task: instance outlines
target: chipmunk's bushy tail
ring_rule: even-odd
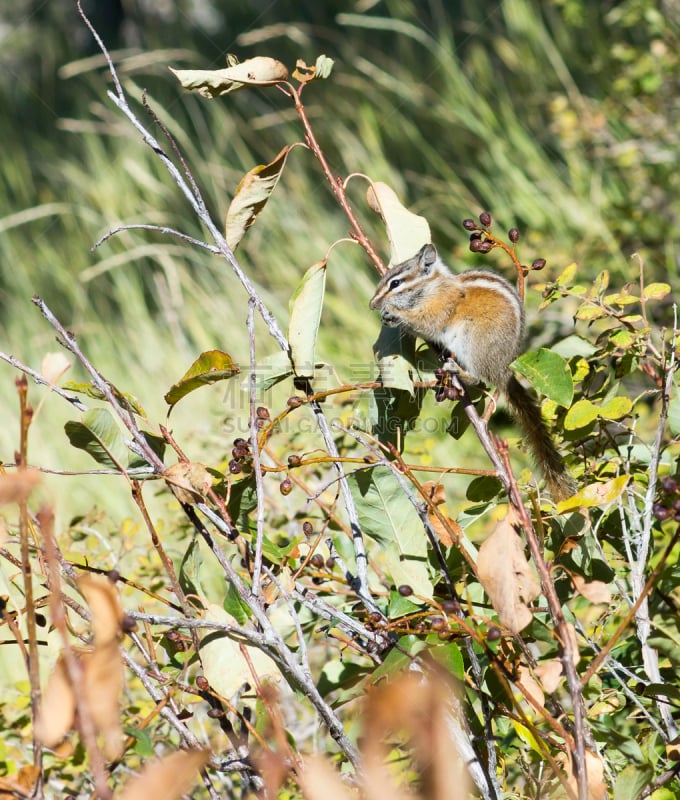
[[[575,483],[567,471],[563,461],[542,418],[540,405],[534,395],[523,386],[513,375],[508,382],[505,391],[509,404],[525,435],[537,466],[541,469],[553,499],[557,502],[573,494],[575,490]]]

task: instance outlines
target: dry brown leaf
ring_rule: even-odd
[[[585,761],[587,777],[588,800],[608,800],[609,794],[607,785],[604,779],[604,766],[600,756],[589,750],[585,750]],[[565,770],[567,774],[567,783],[576,796],[578,794],[578,784],[572,768],[571,759],[567,759]]]
[[[53,748],[60,743],[71,729],[74,721],[76,705],[75,696],[66,669],[63,657],[60,657],[48,679],[46,687],[42,694],[41,701],[35,724],[35,732],[37,737],[46,747]]]
[[[436,506],[440,505],[446,502],[446,497],[445,488],[441,482],[437,481],[428,481],[422,484],[422,488],[426,494],[431,503]]]
[[[534,671],[540,680],[545,691],[549,694],[555,692],[563,676],[563,667],[561,662],[558,657],[537,665]]]
[[[358,793],[350,789],[342,780],[338,772],[325,756],[315,756],[304,759],[304,771],[301,776],[300,782],[304,797],[308,800],[357,800]]]
[[[428,518],[434,532],[443,546],[450,547],[456,544],[462,534],[462,528],[455,520],[443,514],[445,522],[443,522],[435,514],[428,514]]]
[[[41,477],[39,471],[34,469],[19,469],[15,472],[0,474],[0,505],[17,502],[25,502],[36,486],[40,483]]]
[[[176,752],[158,761],[148,764],[140,774],[128,781],[118,796],[116,800],[173,800],[180,797],[183,793],[188,792],[198,779],[197,773],[206,765],[209,757],[209,752],[205,750],[187,750]]]
[[[532,621],[533,616],[528,606],[540,593],[540,585],[524,554],[523,544],[513,525],[515,518],[514,512],[509,511],[493,533],[484,541],[480,548],[477,561],[478,576],[502,624],[514,633],[518,633]]]
[[[123,685],[123,665],[117,639],[95,647],[94,651],[83,658],[84,678],[83,688],[86,705],[96,730],[103,738],[103,752],[107,759],[114,760],[122,756],[123,734],[121,723],[120,701]]]
[[[534,678],[528,667],[520,665],[518,669],[518,676],[515,682],[521,693],[533,707],[538,706],[542,708],[545,704],[545,697],[540,685]]]
[[[178,462],[165,470],[164,477],[175,497],[183,504],[191,505],[204,500],[213,482],[213,478],[204,465],[196,462]]]
[[[565,623],[564,627],[566,628],[566,631],[571,643],[571,645],[574,655],[573,661],[574,665],[578,665],[580,658],[580,653],[578,641],[578,637],[574,625],[571,623]]]
[[[592,603],[603,603],[608,604],[611,600],[611,592],[609,586],[603,582],[595,580],[587,582],[581,575],[575,574],[570,574],[575,590]]]
[[[114,584],[103,575],[85,574],[78,581],[78,587],[85,599],[92,613],[92,625],[95,647],[102,646],[118,639],[123,618],[123,613]]]

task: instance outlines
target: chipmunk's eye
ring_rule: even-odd
[[[403,280],[399,278],[395,278],[390,281],[389,286],[388,285],[389,290],[392,290],[397,288],[402,284]]]

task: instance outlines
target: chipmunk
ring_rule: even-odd
[[[537,399],[514,377],[508,365],[521,353],[525,321],[523,304],[516,290],[505,278],[491,271],[473,269],[454,275],[441,260],[433,244],[425,244],[415,256],[389,269],[379,282],[370,303],[370,308],[379,310],[383,324],[389,327],[398,327],[442,349],[446,358],[453,358],[459,367],[458,374],[465,383],[483,382],[493,384],[503,393],[527,438],[529,446],[555,500],[563,499],[573,493],[573,483],[545,425]]]

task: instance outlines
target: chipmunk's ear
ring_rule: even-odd
[[[433,266],[437,260],[437,252],[434,244],[428,243],[423,246],[419,252],[417,258],[420,269],[425,275],[431,272]]]

